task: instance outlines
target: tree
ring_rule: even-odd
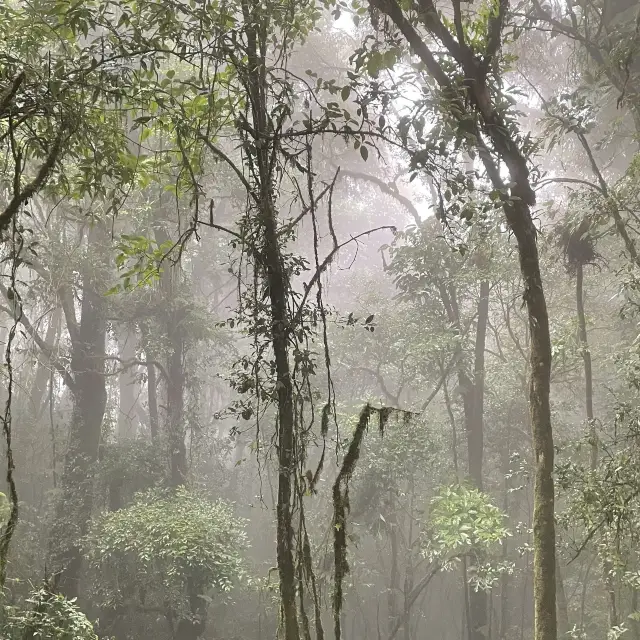
[[[527,157],[532,147],[520,136],[515,122],[500,97],[500,51],[510,3],[503,1],[494,3],[486,13],[480,13],[476,19],[464,17],[460,2],[453,1],[453,22],[446,20],[430,0],[410,5],[409,14],[394,0],[375,0],[370,6],[388,19],[388,26],[400,32],[414,55],[420,60],[429,76],[439,88],[443,105],[441,116],[456,129],[458,135],[479,158],[504,212],[507,223],[517,241],[524,288],[524,298],[529,314],[531,373],[530,407],[536,462],[534,533],[535,546],[534,581],[537,640],[556,640],[555,581],[555,541],[553,471],[554,454],[549,397],[551,365],[551,346],[548,315],[541,276],[536,229],[530,212],[535,200]],[[509,173],[509,183],[503,180],[499,169],[503,162]],[[472,37],[472,29],[487,35],[475,41]],[[435,57],[434,50],[446,57],[446,66]],[[419,32],[420,27],[435,41],[433,45]]]
[[[131,505],[114,513],[107,513],[93,522],[85,543],[92,571],[94,596],[107,608],[138,615],[149,616],[148,624],[161,612],[173,636],[189,640],[201,637],[205,629],[207,603],[211,601],[211,592],[227,593],[244,578],[241,555],[246,539],[242,522],[234,518],[230,506],[222,502],[213,502],[184,488],[179,487],[169,495],[152,490],[138,495]],[[126,591],[119,585],[123,577],[127,583]],[[126,580],[126,575],[135,576],[134,580]]]

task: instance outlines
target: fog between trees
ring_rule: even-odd
[[[633,0],[329,0],[49,1],[0,3],[0,209],[3,468],[7,471],[0,499],[0,637],[4,639],[227,640],[409,640],[640,639],[638,534],[640,506],[640,425],[639,270],[640,5]]]

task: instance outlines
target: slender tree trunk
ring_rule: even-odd
[[[582,582],[579,625],[580,632],[583,632],[585,628],[585,624],[586,604],[588,589],[590,581],[590,571],[597,557],[598,556],[594,555],[587,566]]]
[[[408,532],[405,551],[405,575],[403,592],[404,596],[403,602],[404,632],[404,640],[411,640],[411,610],[409,606],[409,598],[414,586],[414,567],[413,562],[414,536],[413,527],[415,516],[415,481],[412,473],[408,483],[407,493],[410,497],[409,510],[408,514],[409,518]]]
[[[184,350],[184,338],[179,322],[169,328],[168,337],[170,348],[167,371],[168,376],[167,389],[168,423],[171,469],[171,484],[176,487],[184,484],[187,474],[187,463],[185,439],[184,410],[184,372],[183,368]],[[177,314],[172,314],[175,320]]]
[[[509,574],[503,571],[500,577],[500,600],[499,640],[506,640],[510,622],[509,608],[510,604],[509,593],[511,581]],[[510,430],[508,430],[502,453],[502,457],[503,491],[503,511],[506,515],[508,520],[510,514],[510,502],[509,498],[511,486],[509,475],[510,469]],[[508,560],[509,554],[508,539],[505,538],[502,545],[502,559],[504,563]]]
[[[277,559],[284,640],[299,640],[300,636],[296,603],[296,584],[291,503],[294,488],[296,428],[294,409],[294,390],[289,355],[290,318],[288,309],[289,279],[285,269],[278,232],[278,219],[274,192],[273,157],[277,141],[268,144],[261,138],[254,151],[255,172],[252,190],[259,226],[262,230],[263,246],[260,252],[260,264],[255,267],[264,270],[268,287],[271,317],[270,331],[275,364],[277,399],[277,443],[278,465],[277,526]],[[259,5],[249,0],[243,0],[242,7],[246,25],[248,69],[243,79],[250,98],[252,123],[256,131],[266,134],[272,130],[272,124],[269,115],[266,57],[268,16],[264,15]]]
[[[468,574],[468,568],[467,557],[463,556],[461,564],[461,569],[463,584],[463,594],[464,616],[466,631],[466,636],[468,640],[473,640],[473,634],[472,617],[470,603],[470,594]]]
[[[443,22],[432,0],[424,0],[416,14],[421,23],[448,51],[463,71],[465,81],[461,87],[444,68],[396,0],[370,0],[373,6],[392,20],[440,88],[451,107],[450,114],[458,119],[461,130],[467,133],[485,168],[488,177],[500,197],[508,226],[516,238],[529,322],[531,375],[529,400],[535,457],[534,504],[534,576],[535,640],[557,640],[555,585],[554,452],[550,404],[551,346],[547,307],[540,270],[536,228],[531,215],[531,208],[535,203],[535,193],[531,186],[527,159],[497,106],[487,83],[488,66],[500,48],[502,31],[510,3],[504,0],[496,4],[496,10],[489,19],[486,55],[481,60],[457,31],[457,38]],[[509,187],[503,179],[500,168],[502,163],[509,174]],[[453,3],[459,17],[460,3]],[[491,142],[491,147],[486,146],[485,139]]]
[[[159,430],[159,419],[157,393],[157,388],[158,384],[156,368],[156,364],[147,364],[146,368],[147,374],[147,392],[149,423],[151,440],[154,444],[158,442]],[[156,359],[156,355],[151,342],[152,338],[149,334],[148,328],[143,323],[142,328],[142,336],[146,359],[149,362]]]
[[[484,423],[483,419],[484,403],[484,367],[489,305],[489,281],[483,280],[480,285],[480,296],[477,309],[478,315],[474,353],[474,367],[473,380],[469,377],[459,352],[455,355],[460,361],[458,372],[459,385],[462,391],[465,426],[467,441],[468,476],[478,489],[483,490],[483,461]],[[467,583],[466,587],[467,591],[466,599],[469,605],[469,640],[486,640],[488,631],[487,622],[487,606],[488,600],[486,591],[476,589]],[[459,313],[459,306],[455,289],[441,285],[440,290],[441,298],[450,322],[461,332],[461,321]],[[476,557],[476,562],[480,562],[480,557]]]
[[[638,613],[638,590],[632,586],[631,589],[631,601],[630,605],[632,613]],[[640,640],[640,622],[637,620],[632,618],[631,623],[631,627],[632,633],[634,640]]]
[[[465,415],[467,431],[469,475],[478,489],[483,490],[484,419],[484,400],[485,352],[489,307],[489,281],[483,280],[480,285],[480,298],[478,302],[478,316],[476,334],[474,361],[474,377],[472,389],[472,401],[469,415]],[[470,640],[486,640],[490,637],[487,618],[488,596],[487,591],[468,585],[471,628]],[[476,551],[476,563],[481,562],[481,557]]]
[[[38,362],[34,381],[29,396],[29,409],[35,423],[42,417],[46,406],[45,397],[50,376],[51,366],[42,355],[38,358]],[[45,337],[45,343],[53,349],[57,340],[60,328],[61,313],[59,308],[53,312]]]
[[[547,308],[541,279],[535,229],[529,210],[516,203],[513,208],[520,209],[519,215],[510,214],[510,224],[518,240],[522,275],[525,283],[525,295],[529,316],[529,329],[531,337],[530,357],[531,361],[530,406],[536,467],[535,471],[533,528],[534,536],[534,595],[536,640],[556,640],[557,634],[555,591],[555,502],[553,474],[554,466],[554,451],[550,405],[551,344]]]
[[[387,522],[388,534],[390,545],[390,568],[389,583],[387,593],[388,619],[388,631],[390,634],[398,619],[399,614],[397,601],[398,587],[398,556],[399,552],[398,545],[398,526],[397,519],[394,512],[395,507],[393,503],[393,490],[389,491],[389,510],[387,514]]]
[[[609,627],[612,628],[619,625],[619,619],[617,602],[614,576],[613,571],[614,571],[612,563],[606,560],[603,563],[603,570],[605,581],[605,586],[607,594],[609,609]]]
[[[577,309],[579,341],[583,360],[585,380],[585,405],[591,452],[590,466],[592,471],[596,469],[598,460],[598,441],[593,406],[593,383],[592,364],[587,332],[584,299],[583,275],[584,269],[583,265],[579,263],[576,268],[576,305]]]
[[[490,285],[486,279],[480,283],[480,296],[477,309],[478,318],[477,323],[474,359],[473,406],[469,419],[468,434],[469,474],[480,491],[483,487],[484,422],[485,359],[486,338],[488,322]]]
[[[590,470],[595,473],[598,463],[599,445],[593,406],[593,379],[591,355],[588,339],[584,301],[584,266],[579,262],[576,267],[576,303],[578,322],[579,341],[583,359],[585,382],[585,407],[589,436],[591,454],[590,459]],[[607,593],[609,621],[610,628],[619,625],[618,616],[614,569],[612,563],[604,557],[602,566],[604,583]]]
[[[265,229],[265,256],[268,272],[267,278],[270,290],[272,323],[271,330],[273,349],[275,358],[278,394],[278,459],[279,463],[277,513],[277,554],[280,582],[280,591],[284,620],[285,640],[298,640],[299,634],[295,598],[296,589],[293,550],[293,534],[291,511],[292,481],[295,470],[294,445],[295,433],[295,423],[293,403],[293,389],[288,350],[288,322],[287,299],[288,282],[284,272],[277,233],[275,214],[270,194],[265,194],[263,214]]]

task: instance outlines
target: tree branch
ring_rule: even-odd
[[[290,326],[296,326],[300,321],[303,311],[305,303],[311,291],[321,276],[326,270],[339,250],[344,247],[353,242],[357,242],[359,238],[367,236],[382,230],[389,230],[396,231],[396,227],[392,225],[384,225],[366,231],[351,237],[350,239],[338,245],[332,249],[316,271],[308,284],[304,285],[304,293],[297,312],[291,321]]]
[[[242,183],[246,190],[248,195],[250,195],[257,203],[257,197],[253,192],[253,190],[250,184],[242,172],[234,162],[219,148],[214,144],[205,136],[199,132],[196,132],[196,136],[208,147],[210,151],[220,158],[231,168]]]
[[[404,196],[390,186],[383,180],[375,176],[361,172],[349,170],[342,170],[342,175],[369,182],[376,185],[384,193],[395,199],[405,207],[411,214],[417,226],[419,226],[422,222],[418,211],[410,199]]]
[[[24,313],[20,314],[16,313],[15,304],[15,294],[10,295],[7,289],[4,285],[0,284],[0,291],[8,303],[10,307],[0,307],[10,316],[18,320],[25,330],[34,341],[49,362],[59,374],[70,391],[75,393],[76,387],[75,382],[69,372],[55,355],[52,349],[39,335]]]
[[[500,48],[501,44],[501,35],[505,19],[509,4],[509,0],[499,0],[497,11],[495,15],[490,16],[488,24],[488,38],[485,57],[481,65],[483,75],[486,75],[492,62]]]
[[[65,127],[62,125],[45,160],[38,171],[35,178],[21,190],[16,190],[11,200],[4,211],[0,214],[0,234],[6,231],[11,221],[18,211],[21,205],[35,195],[44,184],[48,178],[59,156],[62,146],[66,131]]]
[[[25,73],[23,71],[18,74],[7,88],[3,92],[0,97],[0,116],[3,116],[8,110],[12,101],[21,85],[25,79]]]

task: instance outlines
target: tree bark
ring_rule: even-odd
[[[136,377],[137,367],[125,367],[118,377],[119,398],[118,411],[117,434],[119,442],[136,437],[136,425],[138,418],[136,410],[137,401],[137,382]],[[117,333],[119,356],[123,364],[135,358],[136,352],[136,345],[135,334],[127,331],[126,327],[120,327]]]
[[[29,396],[29,409],[35,424],[42,416],[47,403],[45,401],[45,395],[47,390],[50,374],[50,365],[41,353],[38,362],[36,372]],[[61,316],[60,309],[56,309],[53,313],[44,339],[45,343],[54,349],[58,334]]]
[[[498,635],[500,640],[506,640],[510,623],[510,602],[509,595],[511,579],[507,572],[502,572],[500,579],[500,615]],[[510,430],[508,430],[502,454],[503,496],[503,511],[509,520],[510,514],[510,501],[509,499],[511,487],[510,475]],[[502,561],[507,562],[509,555],[508,539],[504,539],[502,547]]]
[[[595,473],[598,463],[599,445],[593,406],[593,377],[591,356],[588,339],[584,301],[584,267],[582,263],[578,263],[576,269],[576,305],[578,321],[578,330],[580,347],[583,359],[585,382],[585,407],[590,443],[590,470]],[[614,569],[612,563],[605,557],[602,564],[603,578],[607,595],[609,622],[610,628],[619,625]]]
[[[638,590],[632,586],[631,589],[631,601],[630,603],[631,613],[638,613]],[[638,620],[631,618],[631,627],[632,633],[634,640],[640,640],[640,623]]]
[[[398,538],[398,523],[395,511],[393,488],[389,492],[388,505],[389,509],[387,515],[387,527],[390,546],[390,566],[389,583],[387,591],[388,623],[388,633],[392,631],[398,619],[398,605],[397,601],[398,587],[398,555],[399,551]]]
[[[469,475],[472,480],[479,490],[483,490],[484,417],[484,406],[485,352],[489,307],[489,283],[486,279],[480,283],[480,296],[477,309],[478,316],[476,334],[474,361],[474,377],[472,391],[472,398],[470,415],[465,415],[467,432]],[[487,611],[489,598],[487,592],[481,589],[476,589],[468,584],[469,596],[470,624],[470,640],[486,640],[488,636]],[[475,562],[479,563],[481,558],[476,551]]]
[[[278,219],[274,190],[274,166],[272,159],[276,154],[277,139],[269,143],[263,138],[256,141],[252,159],[254,166],[252,185],[245,181],[256,215],[263,242],[259,254],[260,264],[254,267],[263,271],[268,289],[270,313],[270,334],[275,363],[277,398],[277,444],[278,466],[277,523],[277,564],[284,640],[299,640],[300,636],[296,602],[296,583],[291,502],[294,488],[296,425],[294,410],[294,390],[289,355],[290,316],[288,309],[289,279],[285,269],[278,232]],[[266,136],[272,129],[267,100],[268,90],[266,50],[269,16],[264,15],[259,5],[249,0],[243,0],[242,7],[246,28],[248,66],[241,76],[250,99],[253,129]]]
[[[596,469],[598,460],[598,443],[593,406],[593,379],[591,355],[588,340],[584,302],[584,289],[583,284],[584,268],[582,264],[578,263],[576,269],[576,302],[578,325],[578,335],[584,368],[585,384],[585,408],[589,433],[591,457],[590,458],[590,467],[593,472]]]
[[[146,367],[147,375],[147,394],[148,406],[149,424],[151,440],[154,444],[158,442],[159,432],[160,427],[159,423],[158,402],[157,396],[158,390],[157,388],[158,384],[156,368],[156,364],[151,364],[151,361],[157,359],[157,355],[152,347],[152,337],[150,336],[148,327],[142,323],[141,328],[142,338],[146,359],[148,363]]]

